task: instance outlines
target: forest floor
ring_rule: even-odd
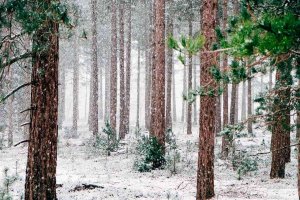
[[[108,157],[102,153],[94,149],[89,144],[89,133],[84,127],[80,127],[78,139],[65,139],[60,136],[58,154],[57,184],[61,184],[57,191],[59,200],[112,200],[149,199],[158,200],[162,199],[179,200],[191,200],[195,199],[196,191],[196,185],[198,129],[195,125],[192,136],[183,135],[184,125],[177,125],[174,130],[179,148],[181,158],[180,162],[176,164],[177,174],[171,174],[169,169],[157,170],[146,173],[141,173],[134,170],[133,165],[135,158],[134,152],[135,144],[133,137],[128,136],[127,143],[122,149]],[[269,154],[259,155],[257,159],[258,165],[258,170],[246,174],[238,181],[238,174],[233,168],[230,160],[225,161],[220,159],[220,148],[221,138],[218,136],[216,145],[215,172],[215,189],[216,195],[214,199],[227,200],[257,199],[270,200],[293,200],[298,198],[297,193],[297,179],[296,150],[292,147],[292,162],[287,164],[286,173],[286,178],[281,180],[269,179],[269,174],[271,158]],[[18,146],[11,149],[0,150],[0,172],[9,167],[9,174],[13,175],[17,173],[19,178],[10,189],[14,199],[20,199],[24,191],[24,186],[27,152],[27,147]],[[268,152],[270,144],[270,133],[261,131],[254,137],[244,137],[237,140],[237,152],[243,148],[251,155],[260,152]],[[78,186],[82,186],[82,184],[91,184],[99,186],[100,188],[80,190]],[[0,173],[0,187],[2,187],[3,179],[3,173]],[[251,158],[255,159],[257,157],[253,156]]]

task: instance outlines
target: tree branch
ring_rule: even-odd
[[[15,57],[4,63],[0,64],[0,68],[4,68],[8,66],[13,64],[14,63],[19,61],[20,60],[28,58],[32,56],[32,52],[27,52],[19,56]]]
[[[23,143],[29,142],[31,140],[26,140],[22,141],[14,145],[14,147],[15,147]]]
[[[282,147],[282,148],[267,152],[263,152],[252,155],[249,156],[254,156],[263,155],[275,152],[285,149],[291,147],[300,145],[300,143],[296,143],[298,144],[294,144],[289,146]]]
[[[0,98],[0,103],[3,102],[15,93],[21,89],[28,86],[32,84],[32,82],[28,82],[30,83],[26,83],[22,85],[20,85],[20,86],[16,88],[4,97],[1,99]]]

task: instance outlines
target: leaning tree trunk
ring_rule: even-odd
[[[131,13],[131,1],[129,1],[127,5],[128,12],[127,13],[127,34],[126,53],[126,64],[125,83],[126,81],[125,90],[125,118],[124,116],[125,124],[125,133],[127,134],[129,133],[130,115],[130,94],[131,82],[130,84],[131,78],[131,18],[132,20]]]
[[[113,130],[116,131],[116,123],[117,103],[117,15],[116,4],[116,0],[111,0],[112,5],[112,9],[111,26],[111,59],[110,78],[110,124]]]
[[[196,200],[202,200],[211,198],[215,195],[214,188],[214,153],[215,131],[216,102],[216,97],[211,95],[201,96],[200,105],[200,121],[199,144],[198,162],[197,181],[197,191]],[[203,51],[210,51],[212,46],[216,41],[215,29],[216,27],[216,18],[217,0],[203,0],[201,7],[201,28],[202,32],[206,39]],[[202,52],[200,60],[201,60],[201,66],[200,85],[208,87],[203,89],[208,92],[212,88],[216,88],[217,84],[210,72],[211,66],[217,65],[216,60],[217,62],[216,54],[212,53],[206,53]],[[218,92],[214,91],[214,93],[216,96]]]
[[[224,89],[223,94],[223,130],[228,124],[229,119],[228,116],[228,84],[226,83],[223,84]],[[227,18],[228,14],[227,12],[228,4],[228,0],[224,0],[223,3],[223,25],[222,30],[225,37],[227,37],[227,33],[226,29],[227,25]],[[226,134],[222,136],[222,156],[223,158],[227,158],[228,157],[229,149],[229,141],[228,134],[227,136]],[[222,68],[225,72],[228,66],[228,57],[226,53],[224,53],[223,55],[223,59]]]
[[[155,3],[155,60],[154,64],[155,68],[156,77],[153,83],[156,87],[154,108],[155,112],[150,114],[154,115],[151,117],[154,118],[154,123],[152,128],[154,135],[158,140],[160,144],[164,149],[165,141],[165,84],[165,0],[156,0]]]
[[[125,48],[124,41],[124,3],[125,2],[121,1],[119,7],[119,44],[120,42],[119,51],[119,59],[120,65],[119,63],[120,75],[120,83],[119,81],[120,87],[120,94],[119,98],[120,104],[120,113],[119,118],[120,116],[119,125],[119,137],[120,139],[124,139],[126,134],[125,115],[126,97],[125,96],[126,92],[125,91],[125,68],[124,49]]]
[[[58,24],[50,19],[48,19],[42,27],[33,34],[33,46],[48,47],[40,52],[34,53],[32,57],[32,80],[33,84],[31,88],[31,105],[33,109],[31,111],[31,116],[30,133],[28,151],[28,158],[26,172],[25,195],[25,200],[32,200],[57,199],[56,192],[56,177],[57,155],[57,146],[58,128],[57,124],[58,112],[58,77],[59,39]],[[50,6],[50,4],[59,1],[44,1],[44,4]]]
[[[192,134],[192,103],[187,102],[187,134],[190,135]],[[192,54],[189,54],[188,57],[188,88],[188,92],[192,90],[192,78],[193,63]],[[193,36],[193,28],[192,19],[189,19],[189,37],[192,38]]]
[[[166,104],[166,127],[167,129],[171,129],[172,127],[172,86],[173,68],[173,49],[169,48],[167,48],[167,74],[166,72],[167,80],[167,85]],[[170,16],[167,21],[167,31],[168,37],[173,35],[174,29],[173,25],[173,21],[172,16]],[[169,3],[172,3],[172,1],[169,1]]]
[[[91,116],[91,130],[94,136],[95,136],[99,133],[98,126],[98,76],[98,59],[97,50],[98,52],[97,45],[97,17],[96,13],[97,9],[97,0],[92,0],[92,50],[92,58],[91,77],[91,81],[93,86],[91,95],[91,107],[92,109],[90,114]]]
[[[79,87],[79,56],[78,52],[79,50],[78,45],[78,41],[77,34],[74,35],[76,36],[74,39],[74,54],[73,73],[73,108],[72,127],[72,135],[73,137],[77,137],[79,135],[77,134],[78,124],[79,112],[78,105]]]

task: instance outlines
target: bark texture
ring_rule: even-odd
[[[198,160],[197,183],[197,192],[196,199],[199,200],[210,199],[215,195],[214,188],[214,152],[215,130],[216,102],[216,97],[212,96],[202,96],[200,102],[200,124],[199,147]],[[216,27],[216,22],[217,0],[203,0],[201,7],[201,28],[202,32],[206,39],[206,42],[203,51],[209,51],[211,47],[216,41],[215,29]],[[210,67],[217,64],[217,55],[208,53],[202,53],[200,58],[201,62],[201,66],[200,85],[208,85],[208,88],[216,88],[216,83],[210,72]]]
[[[59,56],[58,52],[59,48],[58,29],[58,24],[50,20],[48,20],[43,27],[36,31],[33,37],[33,46],[47,46],[47,48],[41,52],[34,53],[32,59],[32,80],[33,84],[31,90],[31,105],[33,109],[31,111],[30,138],[29,136],[28,156],[26,172],[25,195],[25,200],[43,200],[47,199],[52,200],[57,199],[56,194],[56,177],[57,155],[57,145],[58,127],[57,123],[58,113],[58,62]],[[49,1],[43,2],[50,6],[50,4],[58,1]],[[45,73],[40,73],[42,71]]]

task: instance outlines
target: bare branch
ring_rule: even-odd
[[[18,91],[23,88],[31,85],[33,83],[31,82],[27,83],[26,83],[22,85],[21,85],[12,91],[4,97],[1,99],[0,98],[0,103],[3,102],[11,96]]]

